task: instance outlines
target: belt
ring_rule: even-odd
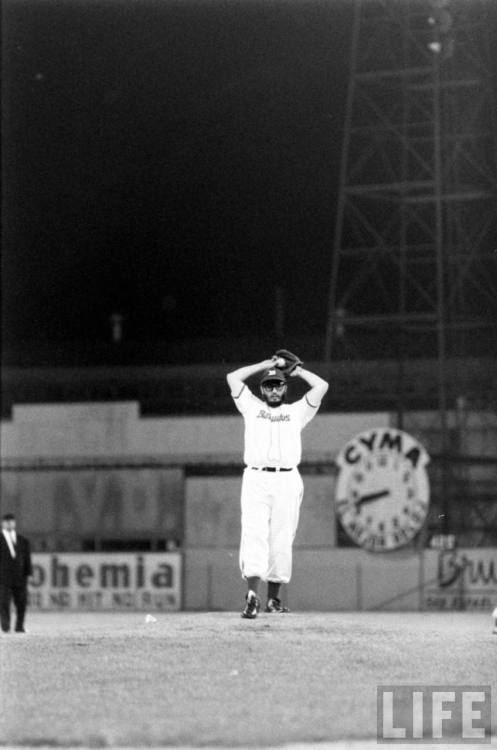
[[[288,468],[270,467],[256,467],[252,466],[251,469],[259,471],[276,472],[285,472],[292,471],[292,467]]]

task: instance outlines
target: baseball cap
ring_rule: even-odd
[[[260,381],[261,385],[267,382],[278,382],[284,384],[286,383],[286,378],[284,374],[277,368],[270,368],[265,371]]]

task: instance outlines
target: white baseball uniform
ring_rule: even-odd
[[[292,568],[292,547],[298,523],[300,508],[303,496],[303,482],[297,467],[301,459],[301,431],[314,416],[319,406],[310,403],[306,395],[294,403],[271,407],[256,397],[245,384],[239,394],[232,394],[236,407],[244,417],[245,429],[244,461],[246,465],[243,475],[241,495],[242,528],[240,550],[240,568],[244,578],[257,576],[263,580],[286,583],[290,580]]]

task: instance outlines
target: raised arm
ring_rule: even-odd
[[[264,360],[258,363],[239,368],[227,374],[227,381],[232,393],[235,397],[239,395],[243,387],[245,380],[251,376],[271,367],[275,365],[275,357]]]
[[[290,377],[300,376],[300,377],[311,386],[310,390],[306,393],[306,397],[311,405],[318,407],[328,389],[329,385],[326,381],[316,374],[299,366],[291,373]]]

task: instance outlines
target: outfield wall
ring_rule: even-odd
[[[415,552],[409,550],[386,553],[369,553],[360,549],[296,548],[294,556],[294,569],[291,583],[283,588],[283,599],[294,611],[366,611],[370,610],[395,611],[482,611],[490,613],[497,604],[497,548],[479,548],[438,551],[425,549]],[[245,591],[245,584],[240,577],[238,565],[238,548],[187,550],[184,559],[185,608],[193,610],[207,610],[236,611],[240,609]]]
[[[296,548],[294,556],[294,570],[291,583],[283,588],[283,600],[293,609],[301,611],[311,610],[328,611],[380,609],[391,610],[418,610],[423,608],[423,589],[422,585],[424,557],[419,553],[385,555],[369,554],[359,549],[310,549]],[[209,609],[230,610],[239,608],[245,592],[245,585],[240,576],[238,566],[238,549],[188,550],[185,557],[185,603],[188,609]]]
[[[293,574],[290,585],[283,588],[283,597],[289,606],[298,610],[338,611],[343,610],[386,610],[395,611],[480,609],[486,611],[497,604],[497,549],[480,548],[440,551],[408,547],[387,553],[367,552],[357,548],[337,548],[337,523],[334,510],[335,473],[320,475],[304,474],[304,497],[294,547]],[[239,574],[238,543],[240,534],[239,477],[200,477],[187,479],[185,490],[185,548],[184,565],[185,607],[194,610],[231,610],[239,608],[246,587]]]
[[[37,551],[99,551],[120,543],[123,550],[126,540],[151,540],[155,551],[164,541],[168,549],[191,543],[198,547],[210,545],[212,539],[225,545],[238,539],[238,508],[243,447],[243,420],[238,414],[228,417],[187,417],[141,418],[138,403],[115,403],[91,404],[14,406],[12,420],[1,423],[2,472],[0,478],[0,512],[15,511],[20,526],[31,539]],[[385,412],[359,414],[318,414],[305,431],[303,458],[315,465],[326,464],[332,471],[334,458],[342,445],[358,432],[376,426],[389,426],[391,416]],[[310,501],[303,524],[312,523],[315,543],[334,545],[334,518],[330,514],[331,490]],[[229,471],[233,478],[222,487],[230,494],[221,501],[205,471]],[[203,466],[204,475],[197,481],[188,475]],[[206,511],[202,516],[200,533],[194,532],[201,507]],[[321,516],[327,517],[326,534],[321,527]],[[195,498],[197,514],[188,511]],[[196,489],[189,494],[187,483]]]
[[[297,549],[295,554],[293,579],[290,584],[283,588],[283,599],[294,611],[415,611],[419,610],[446,611],[465,610],[491,612],[497,602],[497,549],[422,550],[418,552],[403,551],[385,554],[370,553],[355,549]],[[34,572],[30,585],[30,610],[45,611],[141,611],[145,613],[169,612],[181,609],[203,611],[240,611],[246,587],[238,571],[238,551],[236,547],[213,549],[190,549],[183,552],[150,554],[140,553],[89,554],[59,553],[33,555]]]
[[[138,402],[114,402],[98,404],[60,404],[20,405],[14,406],[12,420],[0,422],[1,453],[3,461],[70,461],[74,459],[162,459],[171,462],[186,463],[224,461],[241,464],[243,451],[243,421],[233,405],[233,416],[173,417],[154,418],[141,416]],[[342,446],[358,432],[372,428],[391,425],[391,415],[386,411],[348,414],[319,413],[305,429],[304,460],[332,460]]]
[[[122,551],[144,548],[130,544],[151,541],[151,552],[180,548],[182,567],[181,603],[187,609],[239,609],[243,588],[238,569],[238,544],[240,533],[239,501],[242,466],[243,420],[239,417],[206,417],[142,418],[135,402],[97,404],[15,406],[12,420],[0,424],[2,471],[0,478],[0,512],[15,511],[21,528],[33,541],[38,554],[88,553],[88,565],[93,565],[95,553],[106,553],[110,564],[114,560],[104,542],[120,543]],[[437,582],[440,558],[436,552],[410,548],[400,552],[375,555],[356,548],[337,548],[337,522],[334,514],[335,456],[347,441],[363,430],[395,424],[389,413],[336,414],[318,414],[304,432],[303,472],[305,493],[295,545],[293,580],[284,595],[295,609],[341,610],[352,609],[486,608],[491,600],[497,602],[497,563],[494,550],[457,550],[462,557],[446,564],[447,573]],[[494,415],[465,415],[451,414],[448,426],[463,440],[466,453],[494,455],[497,421]],[[420,439],[430,452],[437,449],[439,436],[436,414],[406,414],[404,428]],[[467,481],[483,481],[495,491],[495,466],[476,465]],[[83,567],[82,577],[90,589],[90,572]],[[78,600],[82,604],[100,599],[97,595]],[[450,589],[459,585],[455,595]]]

